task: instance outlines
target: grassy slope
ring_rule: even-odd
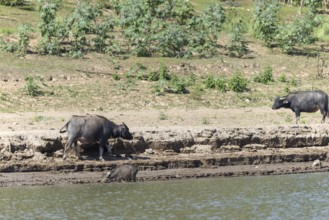
[[[232,58],[223,54],[216,58],[210,59],[195,59],[141,58],[131,57],[125,60],[120,60],[116,58],[98,54],[88,54],[85,59],[73,60],[65,57],[41,56],[34,54],[28,54],[24,59],[11,54],[0,52],[0,111],[7,112],[40,111],[57,110],[74,111],[83,109],[87,111],[102,110],[139,109],[143,108],[158,109],[165,109],[174,107],[195,109],[200,107],[219,108],[232,108],[267,106],[271,106],[274,96],[285,94],[287,90],[318,89],[322,89],[329,92],[327,79],[319,79],[317,75],[319,68],[318,58],[303,56],[291,56],[285,55],[278,51],[265,48],[257,41],[250,39],[249,47],[251,51],[248,57],[243,59]],[[141,63],[150,69],[158,69],[161,64],[167,65],[172,73],[182,76],[194,74],[198,77],[195,85],[188,88],[191,93],[182,95],[168,94],[161,96],[155,95],[153,87],[155,83],[126,78],[125,73],[137,63]],[[201,89],[203,77],[208,75],[223,76],[229,76],[238,71],[242,72],[248,79],[252,79],[254,75],[264,70],[268,66],[272,66],[275,82],[265,85],[249,81],[250,92],[238,94],[231,92],[223,93],[215,90]],[[26,7],[22,9],[0,7],[0,34],[9,38],[19,25],[27,21],[37,27],[38,19],[38,13],[33,11],[33,7]],[[34,98],[29,96],[24,91],[25,82],[24,78],[29,75],[40,78],[39,84],[46,95]],[[237,9],[248,19],[251,15],[251,1],[246,1],[250,3]],[[297,11],[296,8],[288,7],[283,10],[283,16],[292,16],[292,12]],[[198,10],[211,1],[193,0]],[[60,14],[67,14],[74,4],[66,3]],[[327,60],[324,59],[323,71],[324,75],[328,75]],[[278,78],[284,74],[289,82],[279,82]],[[113,75],[121,76],[120,81],[114,80]],[[291,84],[292,79],[297,80],[297,87]],[[322,52],[321,57],[326,58],[326,54]]]

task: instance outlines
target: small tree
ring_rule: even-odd
[[[263,40],[266,47],[271,47],[276,35],[277,35],[278,29],[278,15],[280,8],[278,2],[276,1],[271,2],[267,1],[258,0],[254,9],[254,28],[253,26],[255,36],[261,40]]]
[[[229,35],[230,40],[230,44],[231,45],[227,46],[231,56],[243,57],[242,56],[248,53],[248,46],[247,42],[244,37],[244,33],[246,32],[245,27],[245,23],[240,19],[237,20],[239,21],[233,22]]]
[[[65,26],[67,29],[69,37],[73,37],[74,41],[73,42],[73,47],[71,51],[71,57],[77,58],[83,56],[83,52],[85,51],[85,47],[89,44],[88,40],[87,35],[95,33],[96,18],[101,15],[101,10],[95,6],[91,4],[86,1],[80,1],[73,13],[67,18],[65,22]]]
[[[215,3],[217,4],[210,6],[199,16],[195,16],[190,22],[189,27],[190,25],[189,31],[192,33],[189,37],[189,46],[196,52],[201,56],[210,57],[214,55],[216,51],[217,42],[219,37],[219,35],[223,28],[223,25],[226,19],[225,9],[219,4]],[[190,31],[192,27],[193,32]]]
[[[27,53],[27,49],[29,45],[30,41],[30,35],[32,31],[32,29],[31,25],[27,24],[22,24],[18,29],[18,49],[22,56],[23,55]]]
[[[39,24],[39,28],[41,33],[42,39],[39,43],[39,50],[41,53],[50,54],[58,54],[60,50],[59,45],[59,37],[62,35],[60,34],[63,29],[61,25],[56,21],[56,16],[58,9],[59,5],[55,1],[45,0],[41,0],[37,3],[39,4],[38,8],[40,12],[40,18],[41,20]]]
[[[317,17],[312,11],[308,11],[307,15],[297,17],[293,24],[289,24],[285,26],[280,26],[280,31],[276,38],[278,42],[279,46],[282,50],[283,52],[288,53],[292,53],[294,49],[295,46],[306,45],[314,43],[316,39],[313,35],[314,29],[320,25],[320,21]]]

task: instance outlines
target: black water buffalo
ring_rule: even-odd
[[[108,178],[110,182],[112,182],[116,181],[121,182],[122,180],[127,181],[131,181],[136,182],[136,176],[138,171],[138,167],[133,165],[120,165],[111,170],[111,172],[107,174],[106,178]]]
[[[289,93],[288,95],[281,97],[277,97],[274,102],[272,109],[275,110],[281,108],[290,108],[294,113],[295,111],[296,119],[296,124],[300,123],[299,122],[301,112],[315,112],[319,110],[320,108],[320,111],[323,117],[322,118],[322,123],[325,123],[325,119],[329,112],[328,111],[328,95],[324,92],[320,90],[316,90],[318,91],[301,91]]]
[[[68,140],[65,146],[64,152],[63,159],[66,159],[66,155],[67,151],[71,146],[74,143],[75,150],[80,160],[81,157],[78,149],[77,140],[84,144],[99,142],[99,159],[103,161],[103,153],[109,138],[120,138],[131,140],[133,137],[128,128],[124,123],[122,125],[118,125],[110,121],[106,118],[102,116],[96,115],[88,115],[84,116],[73,116],[64,126],[60,131],[60,133],[68,132]]]

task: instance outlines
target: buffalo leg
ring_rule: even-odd
[[[112,148],[111,145],[107,144],[104,146],[106,146],[108,154],[111,155]]]
[[[325,123],[325,120],[328,114],[328,112],[324,110],[322,110],[322,107],[320,110],[323,117],[322,116],[322,120],[321,123]]]
[[[295,110],[296,120],[296,124],[299,124],[300,116],[300,111],[299,110]]]
[[[100,161],[104,161],[103,155],[105,147],[106,147],[106,141],[102,140],[101,139],[99,146],[99,159]]]
[[[74,142],[74,147],[76,154],[78,157],[78,159],[82,159],[79,151],[77,141]]]
[[[65,146],[64,150],[63,159],[65,160],[67,156],[67,150],[71,148],[71,146],[73,143],[74,142],[72,138],[69,138],[68,141]]]
[[[63,159],[65,160],[67,157],[67,149],[68,151],[71,147],[73,143],[74,144],[74,148],[77,155],[80,160],[81,158],[81,156],[79,152],[78,147],[77,141],[72,141],[70,138],[69,141],[66,143],[64,151]]]

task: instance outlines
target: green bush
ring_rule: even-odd
[[[218,78],[216,81],[216,87],[219,91],[224,92],[226,92],[228,89],[228,84],[227,79],[223,78]]]
[[[248,53],[248,46],[247,42],[243,36],[246,31],[246,24],[240,19],[238,19],[238,21],[232,23],[229,34],[230,42],[228,49],[231,56],[241,57],[246,54]]]
[[[168,57],[184,57],[185,53],[185,49],[184,48],[188,45],[188,41],[185,36],[187,35],[187,34],[184,28],[178,25],[168,25],[168,27],[159,33],[155,36],[155,40],[158,42],[156,46],[156,52],[158,52],[161,56]]]
[[[158,71],[153,71],[149,73],[148,78],[149,81],[155,81],[166,80],[170,80],[171,78],[171,76],[170,76],[168,68],[164,65],[161,65]]]
[[[16,52],[18,50],[18,46],[17,43],[13,42],[10,42],[0,41],[0,49],[7,52],[12,53]]]
[[[30,41],[30,35],[33,30],[31,26],[32,25],[26,24],[22,24],[18,29],[18,49],[22,55],[27,53],[27,49],[29,45]]]
[[[20,6],[25,4],[25,0],[0,0],[0,5],[11,6]]]
[[[4,51],[13,53],[15,52],[19,52],[21,56],[27,53],[27,49],[29,45],[30,41],[30,35],[32,31],[31,25],[25,24],[24,24],[18,27],[18,42],[10,42],[0,41],[0,49]]]
[[[313,44],[316,40],[313,34],[316,27],[317,27],[322,23],[319,19],[315,14],[310,11],[305,15],[301,17],[300,15],[296,20],[295,20],[293,24],[289,24],[285,26],[281,26],[279,34],[276,37],[279,46],[285,54],[286,53],[292,53],[294,49],[295,46],[306,45]]]
[[[25,86],[24,88],[25,90],[28,94],[29,95],[33,97],[41,95],[43,95],[43,92],[42,92],[40,87],[36,82],[34,78],[30,76],[27,76],[25,79]]]
[[[288,82],[288,80],[286,76],[287,75],[281,74],[278,79],[279,82]]]
[[[267,47],[272,47],[273,42],[274,44],[275,37],[277,34],[279,29],[278,24],[279,26],[279,15],[280,7],[278,1],[269,1],[257,0],[254,9],[254,14],[253,12],[254,17],[253,28],[255,36],[259,39],[264,41],[264,45]]]
[[[222,77],[223,78],[216,78],[213,76],[209,76],[204,80],[204,84],[206,88],[213,89],[217,89],[222,92],[226,92],[228,89],[228,83],[227,79]]]
[[[258,83],[267,84],[274,81],[273,76],[273,72],[271,67],[269,66],[267,67],[266,67],[264,71],[255,76],[253,80]]]
[[[188,82],[184,79],[179,77],[175,75],[173,76],[172,76],[170,81],[169,88],[169,92],[171,92],[177,94],[183,94],[188,93],[187,86],[188,86]]]
[[[207,77],[204,81],[204,83],[205,87],[209,89],[213,89],[216,88],[216,81],[215,77],[210,75],[211,76],[207,76]]]
[[[290,83],[291,83],[292,86],[297,86],[298,84],[298,82],[296,78],[293,78]]]
[[[240,93],[246,91],[247,91],[248,81],[243,75],[243,74],[239,72],[235,72],[229,81],[229,86],[230,90],[234,91],[235,92]]]

